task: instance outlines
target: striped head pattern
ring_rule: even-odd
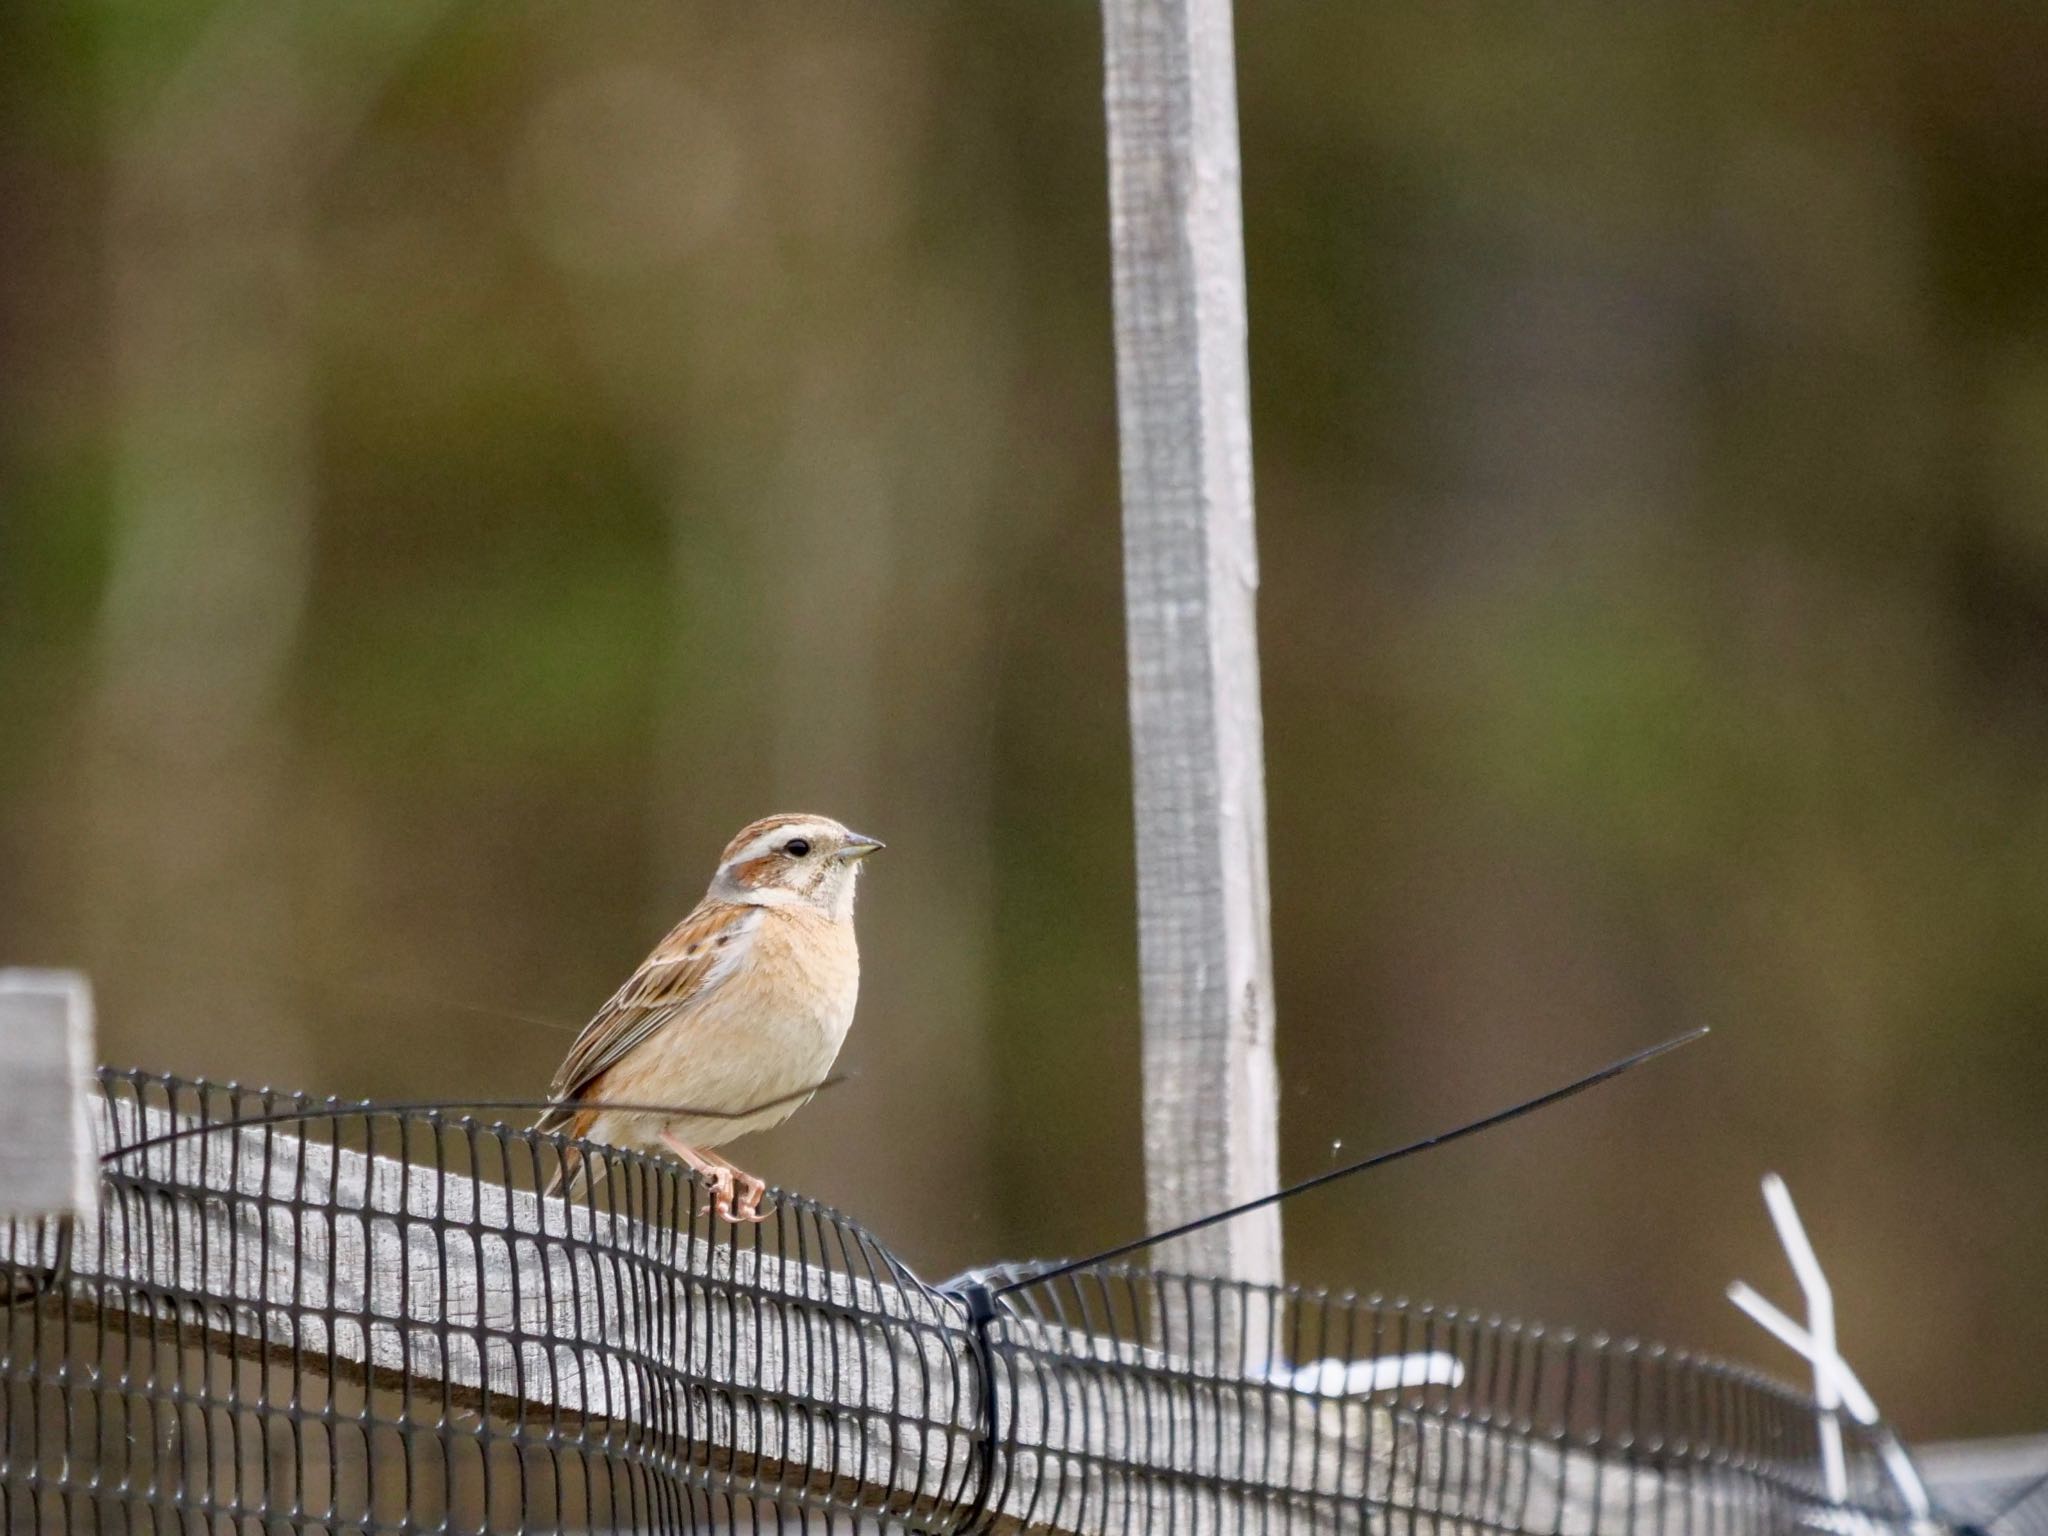
[[[744,828],[726,847],[710,889],[713,897],[748,905],[800,904],[818,908],[838,919],[850,918],[861,861],[885,845],[826,817],[809,814],[784,814],[765,817]]]

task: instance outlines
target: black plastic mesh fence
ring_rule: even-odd
[[[353,1112],[300,1125],[227,1128],[113,1157],[93,1219],[0,1226],[0,1526],[6,1532],[280,1530],[473,1533],[582,1531],[1611,1532],[1696,1536],[1807,1529],[1854,1533],[1908,1528],[1869,1435],[1848,1425],[1849,1504],[1822,1500],[1814,1404],[1750,1372],[1657,1348],[1367,1299],[1099,1267],[989,1298],[1028,1271],[994,1271],[950,1288],[927,1286],[854,1223],[790,1195],[759,1228],[716,1222],[686,1174],[666,1161],[604,1153],[605,1176],[574,1201],[541,1198],[559,1141],[462,1117]],[[130,1147],[176,1128],[313,1105],[302,1099],[131,1073],[104,1073],[103,1148]]]

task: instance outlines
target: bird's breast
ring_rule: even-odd
[[[815,1059],[818,1052],[827,1066],[835,1056],[852,1021],[859,985],[859,958],[850,924],[833,922],[809,912],[768,909],[755,938],[744,978],[733,978],[753,994],[746,1009],[758,1029],[775,1036],[794,1055]]]

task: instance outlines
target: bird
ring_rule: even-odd
[[[653,950],[580,1032],[548,1089],[550,1104],[535,1129],[624,1149],[666,1148],[704,1179],[717,1214],[731,1222],[760,1222],[766,1185],[711,1149],[788,1119],[830,1071],[854,1017],[860,978],[853,909],[862,862],[885,845],[823,815],[779,813],[746,825],[726,846],[704,898]],[[548,1192],[552,1194],[572,1171],[581,1180],[583,1155],[568,1147]],[[606,1103],[686,1106],[715,1114],[613,1110]]]

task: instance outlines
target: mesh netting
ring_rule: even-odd
[[[463,1117],[350,1112],[297,1125],[226,1128],[112,1158],[94,1218],[0,1226],[0,1521],[6,1532],[273,1529],[387,1532],[720,1531],[1415,1531],[1728,1533],[1905,1528],[1872,1439],[1848,1425],[1850,1504],[1823,1503],[1814,1404],[1752,1373],[1649,1346],[1368,1299],[1100,1267],[991,1296],[1029,1271],[991,1271],[944,1289],[924,1284],[855,1223],[788,1195],[763,1226],[734,1228],[709,1216],[690,1176],[667,1161],[603,1152],[604,1175],[573,1201],[538,1196],[558,1160],[559,1140]],[[177,1128],[314,1105],[301,1099],[130,1073],[102,1076],[101,1146],[125,1148]]]

